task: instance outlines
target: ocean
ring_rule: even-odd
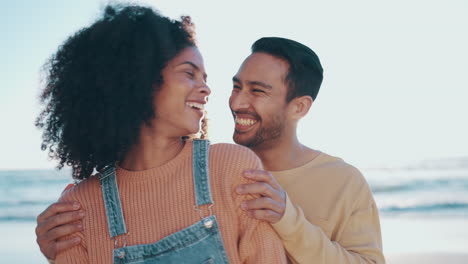
[[[397,166],[374,168],[360,168],[372,189],[379,209],[382,216],[435,216],[468,217],[468,158],[460,158],[458,159],[448,159],[422,162]],[[54,170],[12,170],[10,171],[0,171],[0,222],[35,221],[38,214],[57,199],[66,185],[72,182],[69,170],[58,171]]]
[[[363,173],[372,189],[377,205],[382,216],[409,217],[417,216],[428,217],[457,217],[468,218],[468,157],[466,158],[455,158],[423,161],[414,163],[397,166],[366,169],[362,169]]]

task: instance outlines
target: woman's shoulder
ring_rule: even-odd
[[[263,167],[260,160],[253,151],[245,147],[238,145],[223,143],[218,144],[213,144],[212,148],[210,148],[210,178],[216,194],[216,189],[221,190],[220,194],[221,200],[227,197],[235,204],[235,208],[239,208],[241,202],[245,200],[256,198],[256,196],[248,195],[240,195],[235,192],[235,188],[240,185],[254,182],[242,175],[245,170],[261,170]],[[242,214],[246,213],[243,211],[235,211]]]
[[[100,185],[98,177],[94,175],[70,187],[67,187],[63,192],[60,198],[60,201],[78,201],[81,203],[85,203],[96,199],[89,199],[100,196]]]
[[[212,144],[210,148],[210,153],[212,152],[218,154],[225,152],[226,153],[230,155],[237,155],[244,156],[252,158],[258,158],[254,152],[248,148],[240,145],[228,143],[215,143],[217,144]]]
[[[211,145],[210,150],[210,159],[213,158],[216,162],[229,163],[233,163],[238,165],[255,166],[261,166],[260,160],[256,154],[251,150],[243,146],[227,143],[219,143]]]
[[[209,163],[210,169],[210,173],[212,180],[218,184],[229,186],[236,186],[239,184],[247,183],[247,179],[241,176],[245,170],[254,170],[263,169],[261,162],[254,152],[245,147],[237,145],[224,143],[220,143],[218,144],[214,144],[210,149],[210,159]]]

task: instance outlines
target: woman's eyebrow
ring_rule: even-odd
[[[180,66],[181,65],[187,64],[193,67],[195,70],[200,71],[200,68],[194,63],[190,61],[185,61],[175,66],[176,67]],[[206,83],[207,78],[207,74],[205,73],[203,73],[203,77]]]

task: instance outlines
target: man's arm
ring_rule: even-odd
[[[37,242],[41,251],[48,260],[52,262],[55,260],[57,254],[65,250],[77,245],[81,242],[81,238],[77,236],[72,236],[64,240],[58,240],[61,238],[83,230],[81,219],[84,217],[84,212],[80,210],[81,206],[78,202],[58,202],[51,205],[37,217],[37,225],[36,230]]]
[[[377,209],[375,205],[368,208],[357,211],[351,215],[348,221],[346,222],[342,236],[336,241],[332,241],[320,227],[309,222],[305,217],[300,207],[293,205],[291,201],[287,197],[287,209],[283,218],[273,226],[280,236],[287,251],[290,259],[293,263],[322,263],[345,263],[350,264],[373,263],[385,263],[384,257],[382,251],[378,213]]]
[[[300,207],[294,205],[286,195],[285,191],[278,185],[271,174],[265,171],[250,171],[245,177],[257,181],[257,183],[240,186],[237,192],[245,194],[260,194],[264,197],[249,201],[244,209],[249,211],[252,217],[270,222],[281,237],[290,260],[294,263],[385,263],[382,252],[378,211],[373,202],[370,190],[368,198],[372,200],[372,206],[356,210],[350,217],[345,226],[345,230],[339,241],[331,241],[320,227],[309,222],[304,215]],[[285,200],[282,204],[279,193],[284,193]],[[279,222],[277,216],[281,216]]]

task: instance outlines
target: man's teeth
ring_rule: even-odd
[[[204,105],[199,103],[191,102],[187,102],[186,105],[190,107],[195,108],[202,110],[204,109]]]
[[[236,118],[235,121],[237,123],[244,126],[250,126],[256,123],[257,122],[256,120],[248,119]]]

